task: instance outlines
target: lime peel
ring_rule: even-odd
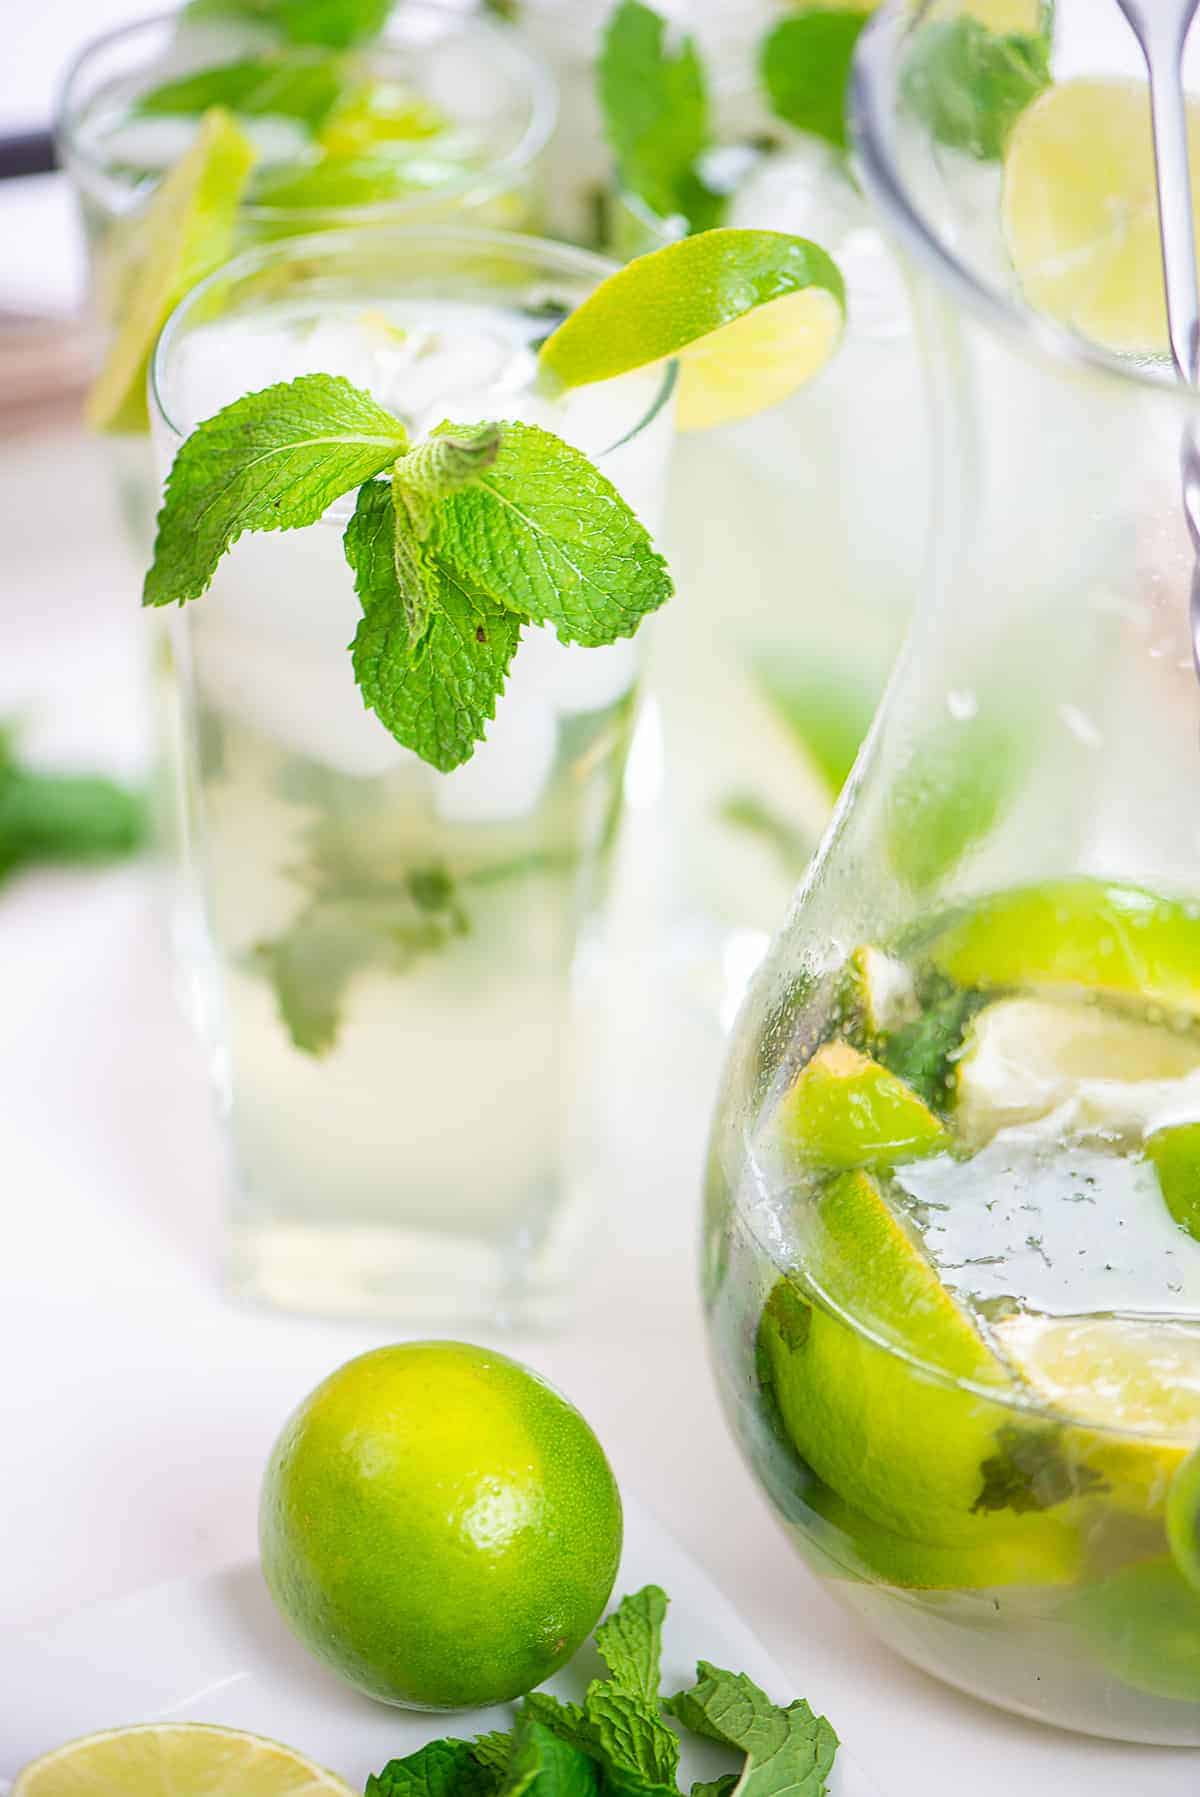
[[[564,388],[594,384],[679,355],[681,362],[679,421],[682,428],[704,428],[759,411],[779,402],[816,373],[832,355],[843,331],[846,305],[844,280],[833,259],[815,243],[780,232],[724,227],[690,236],[635,260],[606,279],[545,341],[540,352],[541,369]]]
[[[889,1167],[937,1152],[948,1144],[946,1127],[909,1085],[878,1062],[843,1041],[835,1040],[819,1048],[795,1079],[779,1105],[778,1126],[789,1149],[805,1162],[826,1168]]]

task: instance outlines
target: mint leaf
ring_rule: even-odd
[[[512,1753],[512,1735],[496,1731],[475,1738],[472,1744],[473,1755],[479,1766],[490,1768],[503,1774],[507,1769]]]
[[[523,1708],[512,1738],[509,1760],[501,1787],[501,1797],[596,1797],[599,1783],[599,1770],[590,1756],[538,1721],[532,1713]]]
[[[294,55],[265,53],[257,57],[210,68],[157,85],[138,97],[133,112],[145,116],[200,114],[216,105],[246,117],[272,115],[296,118],[315,131],[337,102],[343,88],[343,71],[335,58],[304,59]]]
[[[709,105],[704,70],[696,44],[640,0],[620,0],[605,29],[597,67],[598,99],[622,184],[661,218],[681,213],[695,230],[717,224],[724,201],[705,186],[696,166],[710,142]]]
[[[711,1781],[696,1781],[691,1786],[690,1797],[732,1797],[732,1793],[736,1790],[739,1780],[738,1773],[729,1773]]]
[[[785,18],[767,34],[760,51],[760,71],[774,113],[793,127],[822,137],[840,149],[847,147],[846,101],[853,51],[869,13],[816,7]]]
[[[18,762],[10,735],[0,729],[0,880],[22,868],[42,864],[95,864],[129,855],[142,845],[148,832],[148,817],[143,797],[103,777],[46,773],[25,768]]]
[[[973,1514],[1007,1510],[1019,1514],[1046,1510],[1077,1496],[1110,1488],[1101,1473],[1077,1460],[1064,1443],[1063,1432],[1056,1427],[1033,1428],[1005,1425],[996,1432],[996,1452],[981,1463],[981,1489],[972,1507]]]
[[[395,418],[341,377],[313,373],[245,396],[195,428],[179,448],[167,479],[152,564],[144,583],[143,604],[161,605],[194,599],[207,590],[220,557],[245,530],[293,529],[315,523],[334,501],[392,464],[408,445],[405,430]]]
[[[666,1594],[658,1586],[648,1586],[622,1601],[614,1612],[595,1629],[594,1636],[597,1647],[609,1669],[613,1687],[656,1709],[659,1699],[662,1628],[668,1606]]]
[[[633,634],[642,617],[664,603],[674,589],[663,557],[655,551],[648,532],[604,475],[580,452],[539,426],[506,422],[498,456],[489,470],[437,507],[431,541],[439,564],[470,587],[494,594],[518,615],[554,625],[561,641],[596,646]],[[435,437],[458,427],[442,425]]]
[[[902,98],[938,141],[983,161],[1001,158],[1011,129],[1025,107],[1051,83],[1049,35],[995,35],[977,20],[965,14],[951,20],[926,25],[913,35],[901,82]]]
[[[806,1702],[798,1700],[783,1708],[776,1705],[745,1674],[733,1674],[700,1660],[696,1686],[669,1699],[664,1707],[691,1731],[735,1749],[746,1756],[746,1764],[734,1789],[739,1797],[819,1797],[824,1797],[839,1740],[826,1718],[815,1716]]]
[[[602,1788],[613,1797],[651,1797],[652,1793],[675,1792],[679,1751],[678,1738],[662,1720],[659,1701],[661,1629],[668,1602],[664,1593],[652,1585],[626,1598],[595,1632],[596,1644],[612,1674],[611,1679],[591,1681],[582,1706],[561,1703],[541,1692],[526,1699],[537,1719],[563,1739],[593,1757],[604,1768]]]
[[[268,26],[284,39],[293,43],[320,45],[337,49],[369,41],[380,34],[395,0],[190,0],[187,10],[190,15],[240,18]]]
[[[364,1797],[494,1797],[501,1787],[501,1779],[495,1769],[476,1758],[475,1744],[452,1738],[432,1741],[410,1756],[389,1762],[379,1773],[368,1778]]]
[[[923,1007],[919,1016],[889,1035],[878,1047],[879,1057],[888,1069],[907,1082],[934,1110],[945,1112],[953,1096],[954,1065],[961,1052],[967,1026],[988,999],[985,993],[949,985],[942,996],[932,997]]]
[[[520,637],[521,619],[489,598],[488,591],[432,558],[426,564],[430,584],[423,597],[429,608],[418,656],[411,653],[412,598],[402,592],[395,567],[396,513],[388,485],[377,481],[363,485],[345,536],[345,549],[364,614],[352,646],[355,675],[366,703],[395,738],[441,771],[449,771],[469,759],[493,714]]]

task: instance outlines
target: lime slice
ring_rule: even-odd
[[[545,370],[565,387],[589,385],[677,355],[681,366],[678,420],[681,429],[702,429],[754,414],[782,401],[819,371],[838,345],[845,319],[845,286],[835,263],[822,249],[807,240],[773,231],[721,228],[690,236],[635,260],[606,279],[546,340],[539,354]]]
[[[1043,1117],[1074,1099],[1080,1107],[1079,1125],[1139,1139],[1147,1117],[1164,1104],[1160,1082],[1175,1082],[1200,1068],[1200,1036],[1175,1034],[1167,1028],[1087,1004],[1018,998],[994,1002],[980,1013],[968,1031],[957,1073],[957,1134],[970,1148],[984,1145],[1001,1129]]]
[[[1078,77],[1047,89],[1019,118],[1007,143],[1002,200],[1003,227],[1014,266],[1029,301],[1105,347],[1128,354],[1165,351],[1167,342],[1148,85],[1141,81]],[[1200,104],[1188,106],[1188,132],[1193,170],[1200,166]]]
[[[215,108],[204,115],[192,146],[159,184],[144,211],[114,232],[110,248],[109,286],[120,301],[114,313],[117,328],[104,365],[88,396],[85,416],[94,429],[122,431],[144,430],[148,422],[145,391],[147,368],[159,331],[176,304],[198,281],[229,258],[236,214],[254,159],[254,148],[229,114]]]
[[[1172,1480],[1167,1501],[1167,1528],[1168,1540],[1177,1566],[1194,1591],[1200,1592],[1200,1449],[1196,1449],[1179,1466]]]
[[[1155,1168],[1164,1201],[1172,1217],[1193,1238],[1200,1241],[1200,1122],[1165,1127],[1152,1134],[1146,1142],[1146,1155]]]
[[[1192,1705],[1200,1701],[1200,1597],[1183,1578],[1172,1560],[1164,1557],[1130,1565],[1071,1597],[1066,1612],[1094,1655],[1115,1679],[1154,1696]]]
[[[804,1066],[781,1101],[778,1113],[778,1126],[791,1151],[814,1166],[842,1169],[858,1167],[885,1168],[935,1153],[948,1143],[946,1128],[910,1086],[873,1059],[841,1040],[822,1045]]]
[[[1021,1313],[994,1324],[998,1344],[1026,1382],[1050,1409],[1081,1424],[1093,1423],[1101,1433],[1072,1430],[1077,1449],[1105,1482],[1111,1501],[1141,1512],[1161,1512],[1174,1474],[1200,1435],[1200,1326],[1184,1322],[1103,1316],[1055,1318]]]
[[[163,1792],[189,1793],[201,1797],[350,1797],[352,1787],[292,1750],[259,1736],[217,1726],[188,1723],[159,1723],[94,1734],[61,1747],[25,1767],[12,1788],[12,1797],[119,1797],[160,1797]]]
[[[1053,1517],[1028,1517],[1018,1526],[996,1527],[982,1540],[945,1546],[912,1540],[876,1523],[816,1481],[806,1493],[806,1502],[830,1528],[819,1531],[818,1542],[834,1576],[868,1577],[902,1589],[971,1591],[1013,1587],[1057,1587],[1077,1580],[1083,1567],[1083,1549],[1079,1532]]]
[[[911,973],[904,963],[877,947],[869,944],[857,948],[848,961],[841,991],[839,1007],[844,1027],[861,1033],[868,1042],[875,1042],[917,1019],[920,1014]]]
[[[930,950],[934,964],[960,985],[982,987],[1083,988],[1116,997],[1142,999],[1188,1015],[1200,1016],[1200,912],[1137,888],[1081,878],[1010,891],[980,902],[935,939]]]
[[[1061,1501],[1046,1509],[1018,1489],[1007,1508],[989,1499],[996,1466],[1022,1431],[1011,1410],[982,1393],[928,1375],[920,1361],[1004,1394],[1009,1376],[870,1176],[857,1172],[835,1178],[805,1212],[806,1269],[834,1309],[806,1298],[794,1280],[780,1279],[769,1298],[759,1329],[760,1368],[789,1440],[816,1476],[858,1514],[899,1540],[867,1535],[862,1554],[868,1560],[886,1551],[895,1583],[921,1583],[912,1546],[976,1550],[969,1570],[957,1553],[926,1569],[931,1583],[949,1580],[978,1587],[1019,1577],[1021,1541],[1029,1543],[1028,1582],[1058,1583],[1074,1578],[1080,1556],[1069,1480]],[[836,1313],[852,1309],[872,1335]]]

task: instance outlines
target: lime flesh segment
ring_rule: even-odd
[[[958,1137],[972,1148],[984,1145],[1001,1129],[1042,1118],[1072,1100],[1078,1113],[1071,1122],[1124,1135],[1131,1130],[1140,1140],[1142,1116],[1164,1103],[1164,1091],[1200,1067],[1200,1035],[1176,1035],[1163,1027],[1087,1004],[1018,998],[999,1000],[983,1009],[969,1029],[958,1065],[956,1119]]]
[[[187,1793],[191,1797],[351,1797],[351,1786],[293,1751],[259,1736],[211,1725],[166,1722],[99,1733],[68,1744],[32,1763],[16,1778],[11,1797],[136,1797],[160,1797],[163,1792]]]
[[[566,387],[593,384],[674,356],[680,356],[679,424],[697,430],[755,413],[781,401],[815,374],[833,354],[845,323],[845,289],[836,265],[826,252],[807,240],[772,231],[722,228],[693,235],[635,260],[602,282],[543,344],[539,358],[550,375]]]
[[[1153,1134],[1146,1142],[1146,1155],[1155,1168],[1163,1198],[1169,1212],[1179,1226],[1195,1239],[1200,1241],[1200,1122],[1169,1126]]]
[[[911,1087],[880,1064],[843,1041],[833,1041],[819,1048],[795,1079],[779,1105],[779,1128],[791,1151],[810,1164],[833,1169],[861,1167],[884,1168],[935,1153],[948,1143],[946,1128]]]
[[[117,227],[111,245],[110,285],[119,299],[118,326],[102,370],[87,397],[87,423],[99,430],[136,431],[147,428],[146,381],[148,365],[159,333],[171,311],[193,285],[229,258],[238,205],[247,183],[254,157],[254,147],[229,114],[214,108],[203,116],[194,144],[164,178],[142,213],[125,228]]]
[[[1200,1016],[1200,914],[1190,907],[1134,887],[1077,879],[1021,889],[982,900],[936,938],[928,949],[935,966],[960,985],[977,987],[1082,988],[1115,997],[1145,1000],[1181,1013]]]
[[[1141,81],[1088,78],[1065,81],[1048,89],[1024,111],[1011,133],[1005,158],[1002,209],[1004,230],[1013,265],[1030,302],[1103,346],[1126,354],[1165,351],[1167,342],[1148,85]],[[1188,106],[1188,134],[1193,172],[1200,167],[1200,105]],[[1200,234],[1200,208],[1193,207]]]

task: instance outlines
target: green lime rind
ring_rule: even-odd
[[[536,1375],[505,1356],[457,1342],[418,1342],[377,1349],[346,1364],[315,1389],[286,1423],[267,1465],[260,1506],[260,1547],[264,1577],[280,1611],[306,1647],[352,1686],[382,1701],[432,1709],[475,1707],[511,1699],[534,1688],[573,1655],[597,1622],[612,1590],[620,1558],[622,1527],[620,1496],[600,1443],[577,1410]]]
[[[1164,1202],[1175,1222],[1195,1240],[1200,1241],[1200,1122],[1164,1127],[1146,1139],[1145,1152],[1155,1169]]]
[[[108,252],[107,286],[112,295],[115,333],[100,374],[89,392],[84,413],[91,428],[108,431],[143,431],[149,427],[146,388],[148,366],[161,328],[177,303],[199,281],[229,258],[238,208],[248,182],[255,155],[253,145],[228,113],[214,108],[203,116],[194,143],[157,186],[143,213],[114,230]]]
[[[1177,1567],[1192,1589],[1200,1594],[1200,1449],[1196,1449],[1176,1470],[1167,1495],[1166,1518],[1168,1541]]]
[[[1126,1566],[1106,1579],[1086,1587],[1068,1601],[1064,1612],[1087,1644],[1089,1654],[1097,1658],[1111,1676],[1136,1690],[1188,1705],[1200,1702],[1200,1594],[1187,1582],[1172,1559],[1165,1557]]]
[[[845,285],[837,265],[823,249],[808,240],[778,232],[722,227],[685,238],[635,260],[604,280],[543,343],[539,357],[545,371],[566,388],[594,383],[667,359],[768,302],[814,287],[829,293],[845,313]]]
[[[926,949],[933,966],[964,987],[1084,988],[1116,997],[1159,1004],[1179,1013],[1200,1016],[1200,910],[1136,887],[1080,878],[1032,886],[982,899],[938,935]]]
[[[887,1168],[932,1154],[948,1146],[949,1136],[944,1124],[902,1079],[846,1042],[835,1040],[821,1046],[798,1074],[779,1104],[775,1127],[792,1155],[812,1166],[828,1169]]]

